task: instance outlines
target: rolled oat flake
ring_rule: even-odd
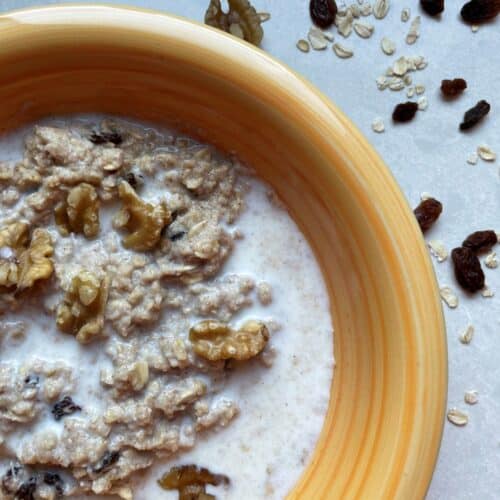
[[[488,146],[484,144],[477,147],[477,153],[482,160],[492,162],[496,160],[496,153]]]
[[[390,39],[386,37],[383,37],[381,41],[381,47],[383,52],[387,55],[393,55],[396,50],[396,46],[395,42]]]
[[[297,43],[296,45],[299,50],[305,53],[307,53],[310,51],[310,47],[309,42],[303,39],[300,39]]]
[[[457,296],[452,290],[449,286],[444,286],[440,288],[440,295],[442,299],[447,305],[449,308],[453,309],[457,308],[458,304],[458,298]]]
[[[402,22],[406,22],[410,19],[411,13],[411,12],[409,8],[403,8],[401,14],[401,20]]]
[[[388,0],[376,0],[375,4],[373,6],[373,13],[375,18],[378,19],[383,19],[387,14],[390,7],[390,1]]]
[[[470,344],[473,338],[475,329],[474,329],[473,325],[468,325],[464,331],[460,334],[459,339],[461,343],[466,345]]]
[[[359,22],[355,22],[357,23],[354,23],[354,31],[362,38],[366,38],[364,39],[371,37],[374,31],[374,26],[366,23]]]
[[[308,34],[308,38],[311,46],[314,50],[322,50],[326,49],[328,45],[328,41],[325,36],[321,30],[315,27],[311,27]]]
[[[410,45],[414,44],[416,42],[420,35],[420,24],[421,20],[420,16],[417,16],[412,22],[408,33],[406,37],[406,43]]]
[[[347,48],[339,43],[335,43],[333,46],[333,50],[338,57],[343,58],[349,58],[353,56],[353,51]]]
[[[382,118],[378,117],[374,119],[371,126],[373,131],[377,133],[381,133],[384,132],[385,128],[384,122],[383,122]]]
[[[471,391],[466,391],[464,395],[464,400],[467,404],[472,405],[474,405],[478,403],[478,391],[474,390],[469,390]]]
[[[466,425],[467,425],[469,419],[467,414],[455,408],[452,408],[448,411],[447,416],[448,421],[456,426],[462,427]]]

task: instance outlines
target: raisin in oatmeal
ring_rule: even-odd
[[[206,490],[220,498],[283,498],[305,468],[320,431],[328,403],[333,366],[332,330],[326,289],[310,248],[282,205],[264,184],[234,158],[224,157],[211,148],[172,133],[117,120],[90,116],[51,120],[0,138],[0,451],[1,499],[105,498],[140,499],[177,498],[178,492],[162,490],[156,481],[174,466],[193,464],[219,475]],[[204,498],[205,485],[190,485],[178,490],[191,498]]]

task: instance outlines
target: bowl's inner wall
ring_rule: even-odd
[[[348,179],[351,157],[346,152],[350,137],[331,137],[331,128],[313,109],[330,114],[327,103],[311,93],[309,116],[304,116],[304,103],[280,85],[278,74],[271,85],[267,75],[260,81],[250,68],[238,67],[220,55],[215,63],[209,49],[172,39],[170,45],[158,35],[84,26],[61,37],[62,26],[24,27],[22,38],[14,26],[0,47],[0,73],[0,129],[7,130],[50,114],[85,112],[113,113],[173,126],[229,151],[234,151],[276,189],[314,248],[328,284],[335,329],[335,355],[337,363],[330,407],[321,438],[311,463],[290,498],[364,498],[376,490],[379,498],[421,498],[428,484],[414,484],[413,467],[431,452],[440,431],[431,428],[432,442],[416,445],[412,438],[420,424],[412,419],[425,396],[415,391],[422,370],[435,370],[436,382],[443,385],[442,366],[427,366],[428,360],[415,358],[411,353],[422,351],[405,332],[427,327],[414,315],[439,314],[438,307],[430,311],[416,288],[413,303],[404,295],[408,285],[405,270],[398,265],[402,258],[422,259],[421,247],[397,250],[387,231],[361,179]],[[357,153],[368,169],[379,160],[365,145]],[[434,463],[426,460],[418,474],[429,475]],[[421,287],[426,290],[432,273],[425,267]],[[438,402],[426,401],[432,411],[440,411]],[[227,77],[224,64],[233,64],[231,79]],[[296,78],[288,88],[303,84]],[[249,49],[238,46],[243,55]],[[203,62],[211,56],[213,65]]]

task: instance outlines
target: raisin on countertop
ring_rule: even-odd
[[[81,407],[75,404],[71,398],[72,397],[66,396],[60,401],[56,403],[51,411],[53,415],[55,420],[58,421],[65,416],[70,415],[78,411],[81,411]]]
[[[483,288],[485,284],[485,277],[479,260],[475,253],[469,248],[460,247],[452,250],[451,255],[454,267],[455,277],[460,286],[471,293],[477,292]]]
[[[492,230],[485,230],[483,231],[477,231],[471,234],[466,238],[462,244],[462,246],[468,248],[476,253],[487,251],[491,249],[494,245],[498,243],[498,238],[496,233]]]
[[[480,100],[474,107],[470,109],[465,113],[463,121],[460,125],[460,130],[467,130],[473,127],[481,121],[489,112],[491,108],[489,103],[484,100]]]
[[[461,78],[456,78],[452,80],[445,79],[441,81],[441,91],[444,96],[449,97],[454,97],[460,95],[467,88],[467,84],[465,80]]]
[[[409,102],[398,104],[394,110],[392,116],[393,121],[401,123],[408,122],[412,120],[416,114],[418,110],[418,105],[416,102],[412,102],[408,101]]]
[[[471,0],[462,7],[461,11],[461,15],[464,21],[470,24],[476,24],[492,20],[500,13],[500,0]]]
[[[309,6],[310,12],[310,16],[312,20],[315,25],[322,29],[327,29],[332,26],[335,20],[338,10],[335,0],[310,0],[310,4]]]
[[[429,198],[422,201],[414,210],[415,215],[422,232],[426,232],[436,221],[439,217],[442,212],[442,204],[437,200],[433,198]]]
[[[420,0],[421,7],[428,15],[432,16],[436,16],[440,14],[444,11],[444,0]]]

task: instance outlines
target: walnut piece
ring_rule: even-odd
[[[29,225],[25,222],[16,222],[0,230],[0,287],[11,287],[16,286],[19,291],[33,286],[36,281],[49,278],[54,270],[52,261],[53,249],[51,237],[47,231],[38,228],[33,231],[29,245]]]
[[[205,15],[205,24],[212,26],[239,37],[259,47],[264,34],[261,25],[261,19],[255,9],[248,0],[228,0],[229,9],[228,13],[224,13],[221,6],[220,0],[211,0]]]
[[[123,239],[123,245],[127,248],[139,251],[148,251],[153,249],[158,243],[161,237],[161,232],[171,221],[171,215],[165,203],[155,205],[145,202],[139,198],[134,190],[127,181],[123,181],[119,186],[119,195],[123,203],[123,207],[113,219],[113,227],[126,229],[130,234]]]
[[[109,279],[106,277],[101,280],[91,273],[87,271],[82,271],[73,278],[69,289],[63,301],[59,306],[57,312],[56,323],[59,329],[66,333],[76,335],[76,339],[83,344],[88,343],[101,333],[104,323],[104,311],[108,297],[109,287]]]
[[[67,236],[71,233],[76,233],[83,234],[88,238],[92,238],[97,236],[100,230],[99,215],[99,209],[100,205],[97,193],[95,189],[92,185],[85,183],[81,183],[70,191],[65,201],[57,205],[55,209],[55,221],[61,235]]]
[[[195,353],[200,356],[211,361],[225,360],[230,359],[241,360],[247,360],[259,354],[264,348],[269,338],[269,333],[267,328],[263,323],[252,320],[245,322],[239,330],[232,329],[228,324],[214,320],[205,320],[198,323],[191,328],[189,334],[189,338],[193,345]]]

